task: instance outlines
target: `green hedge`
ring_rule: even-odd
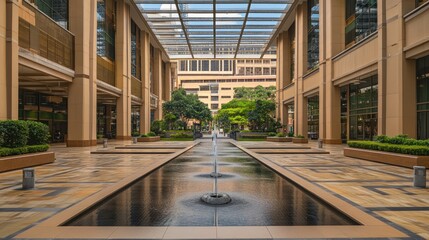
[[[7,120],[5,121],[0,121],[0,130],[2,138],[1,143],[2,141],[2,147],[10,148],[14,148],[23,147],[27,144],[29,135],[29,131],[27,123],[25,121]]]
[[[28,138],[27,145],[40,145],[47,144],[49,141],[50,137],[49,128],[47,125],[40,122],[32,121],[25,121],[26,125],[27,123],[29,133]]]
[[[406,145],[394,144],[378,142],[370,141],[348,141],[348,146],[353,148],[357,148],[373,150],[374,150],[397,153],[422,156],[429,155],[429,147],[425,146],[413,145]]]
[[[403,145],[410,145],[425,146],[429,147],[429,139],[425,140],[418,140],[410,138],[406,135],[399,135],[394,137],[390,137],[383,135],[379,136],[377,136],[376,141],[381,143],[385,143]]]
[[[186,133],[182,132],[182,133],[171,134],[170,137],[173,138],[193,138],[193,134]]]
[[[41,145],[38,145],[26,146],[14,148],[0,148],[0,157],[10,156],[15,155],[19,155],[29,153],[44,152],[48,150],[49,149],[49,145],[45,144]]]

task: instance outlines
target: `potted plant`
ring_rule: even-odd
[[[306,138],[302,135],[296,135],[292,140],[293,143],[308,143],[308,139]]]
[[[132,132],[131,137],[132,135],[133,144],[136,144],[137,143],[137,139],[140,135],[140,133],[138,132]]]
[[[104,135],[102,134],[97,134],[97,144],[102,144],[104,141]]]

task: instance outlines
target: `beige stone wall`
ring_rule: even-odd
[[[287,76],[288,67],[282,68],[282,63],[287,63],[289,57],[284,48],[285,37],[288,33],[289,26],[282,26],[283,31],[277,36],[278,60],[277,88],[280,93],[278,100],[281,104],[277,112],[281,112],[286,103],[294,103],[295,109],[295,134],[307,135],[307,96],[319,95],[319,136],[328,143],[340,143],[341,138],[340,113],[340,87],[354,83],[368,76],[378,74],[378,134],[385,134],[389,135],[406,134],[416,137],[416,92],[415,59],[429,54],[429,29],[426,25],[429,21],[429,4],[425,4],[416,10],[414,0],[392,1],[378,0],[378,30],[361,41],[347,48],[344,41],[345,37],[345,1],[338,1],[320,0],[319,67],[313,72],[307,72],[307,53],[307,5],[303,3],[296,6],[293,18],[296,31],[295,36],[296,47],[294,84],[285,87],[284,83],[288,81]],[[288,119],[282,119],[284,125]]]
[[[6,1],[0,1],[0,53],[4,53],[0,55],[0,120],[4,120],[8,118],[7,109],[7,93],[6,70],[6,55],[4,54],[6,51]]]

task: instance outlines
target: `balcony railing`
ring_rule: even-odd
[[[71,69],[74,69],[74,35],[41,12],[31,4],[23,0],[23,5],[31,11],[34,12],[34,23],[30,23],[22,18],[19,19],[19,46],[45,58],[49,60]]]
[[[132,95],[133,95],[137,97],[142,98],[142,85],[141,81],[133,77],[131,79],[131,91]]]
[[[97,79],[106,83],[112,86],[115,86],[115,64],[112,62],[108,60],[103,58],[104,57],[97,56]]]
[[[151,108],[152,108],[156,109],[158,106],[158,96],[155,95],[151,93],[150,96],[150,104]]]

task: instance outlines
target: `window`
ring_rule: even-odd
[[[224,60],[223,63],[224,64],[223,67],[223,71],[231,71],[230,66],[230,61],[228,60]]]
[[[197,65],[198,61],[196,60],[191,60],[190,63],[191,67],[191,71],[197,71],[197,67],[198,63]]]
[[[102,57],[105,57],[113,61],[115,58],[115,31],[114,12],[115,14],[114,1],[112,0],[97,0],[97,15],[98,13],[97,22],[97,54]]]
[[[271,60],[269,59],[264,59],[263,62],[265,64],[270,64],[271,62]]]
[[[421,58],[416,61],[417,91],[417,139],[429,139],[429,56]]]
[[[217,60],[211,60],[211,71],[219,71],[219,61]]]
[[[138,79],[141,79],[141,53],[140,34],[140,30],[136,24],[132,20],[131,23],[131,75]]]
[[[211,101],[218,101],[219,99],[219,97],[217,96],[211,96]]]
[[[362,80],[358,85],[352,84],[347,87],[349,100],[348,104],[349,110],[349,139],[356,140],[374,140],[374,138],[377,134],[378,98],[378,85],[377,76],[373,76]],[[346,111],[344,108],[342,111]]]
[[[231,88],[221,88],[221,90],[231,90]]]
[[[203,99],[208,99],[208,96],[198,96],[198,98]]]
[[[308,100],[307,108],[308,114],[308,138],[313,139],[318,139],[319,135],[319,96],[309,97]]]
[[[202,71],[209,71],[209,60],[202,60]]]
[[[187,71],[188,69],[188,61],[184,60],[180,61],[180,70],[183,71]]]
[[[256,67],[255,70],[255,75],[262,75],[262,68],[260,67]]]
[[[239,67],[238,70],[238,75],[244,75],[245,71],[245,68],[243,67]]]
[[[221,96],[221,98],[228,99],[232,98],[230,97],[232,96]]]
[[[270,68],[263,68],[263,75],[270,75]]]
[[[61,26],[66,29],[68,29],[68,0],[54,0],[56,1],[48,0],[34,0],[34,2],[38,9],[44,13]]]
[[[209,91],[210,89],[211,88],[207,85],[201,85],[200,87],[200,91]]]
[[[246,75],[253,75],[253,69],[254,71],[253,67],[246,67]]]
[[[310,0],[306,3],[308,4],[307,15],[308,26],[307,39],[308,46],[307,47],[307,69],[310,70],[318,66],[319,60],[319,0]]]
[[[260,60],[254,60],[254,63],[257,64],[261,64],[262,61]]]
[[[218,109],[219,108],[219,104],[211,104],[211,109]]]
[[[271,69],[271,75],[276,75],[276,68],[274,67],[272,68]]]
[[[244,63],[246,61],[242,60],[237,60],[237,63]]]
[[[253,64],[253,60],[246,60],[246,63],[249,64]]]
[[[373,32],[377,31],[377,0],[350,0],[346,2],[346,17],[345,38],[345,42],[347,47],[352,45],[360,41]]]

